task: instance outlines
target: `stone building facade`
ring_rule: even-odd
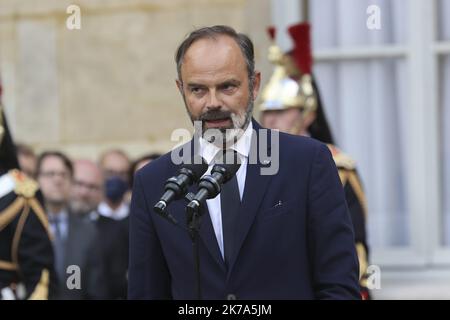
[[[177,128],[191,128],[182,100],[175,86],[176,71],[173,57],[176,47],[188,32],[197,27],[218,24],[228,24],[249,35],[254,41],[257,67],[263,72],[263,80],[270,76],[271,68],[266,58],[269,41],[265,31],[270,22],[270,0],[80,0],[76,1],[56,0],[0,0],[0,73],[4,89],[3,101],[16,140],[29,144],[39,151],[50,149],[63,150],[73,157],[86,157],[94,160],[103,150],[113,147],[124,148],[133,158],[149,152],[166,152],[177,143],[170,139],[172,131]],[[73,3],[80,8],[80,29],[69,29],[66,22],[73,14],[65,11]]]

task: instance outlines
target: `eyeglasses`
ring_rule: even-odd
[[[39,175],[40,176],[47,178],[61,177],[63,179],[68,179],[70,176],[69,172],[65,171],[48,171],[46,172],[40,172]]]
[[[101,187],[98,185],[84,182],[79,180],[75,180],[74,182],[74,186],[81,188],[85,188],[91,191],[100,191]]]

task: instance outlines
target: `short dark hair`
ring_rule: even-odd
[[[254,51],[253,43],[247,35],[241,33],[237,33],[233,28],[223,25],[217,25],[209,27],[205,27],[195,30],[189,34],[183,42],[179,46],[175,55],[175,61],[177,65],[177,72],[179,80],[181,80],[181,67],[186,52],[195,41],[206,38],[214,39],[218,36],[222,35],[226,35],[234,39],[240,48],[246,61],[248,75],[250,86],[252,82],[255,74]]]
[[[122,157],[129,163],[130,163],[130,160],[128,156],[123,150],[119,149],[110,149],[105,151],[100,155],[99,160],[100,161],[98,161],[101,168],[103,168],[104,161],[109,155],[114,154],[118,155]]]
[[[45,159],[52,156],[60,159],[68,170],[69,170],[70,176],[71,177],[73,177],[74,169],[73,170],[73,165],[71,161],[68,156],[67,157],[64,153],[57,151],[45,151],[38,157],[37,164],[37,175],[39,176],[41,169],[42,164]]]
[[[134,175],[138,164],[141,162],[146,160],[151,161],[155,160],[161,156],[161,154],[159,153],[150,153],[140,157],[133,161],[129,171],[129,177],[130,185],[133,185],[134,179]]]

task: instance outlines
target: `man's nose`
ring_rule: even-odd
[[[60,175],[56,175],[54,178],[54,180],[53,180],[55,184],[59,186],[63,184],[65,180],[65,178],[64,177]]]
[[[217,94],[217,91],[213,89],[214,90],[211,90],[209,94],[209,98],[207,102],[207,106],[208,110],[214,109],[218,109],[221,107],[221,103],[219,98]]]
[[[88,188],[84,187],[78,189],[80,190],[78,191],[80,196],[84,198],[88,197],[90,193]]]

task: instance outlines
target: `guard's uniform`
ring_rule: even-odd
[[[361,182],[357,173],[355,161],[334,146],[331,131],[326,120],[318,89],[312,74],[313,59],[311,50],[310,27],[309,23],[300,23],[287,28],[293,42],[293,49],[285,54],[274,42],[269,50],[269,59],[274,65],[273,74],[262,91],[262,97],[259,108],[262,113],[272,111],[282,112],[289,109],[297,108],[301,111],[303,120],[310,113],[315,113],[315,119],[309,126],[307,130],[310,136],[327,144],[331,152],[340,176],[354,228],[356,249],[360,266],[360,275],[361,295],[362,299],[370,299],[367,286],[368,248],[366,236],[367,205]],[[295,123],[288,133],[299,134],[299,123]],[[269,28],[269,34],[273,41],[275,37],[275,28]]]
[[[37,183],[26,176],[18,170],[14,169],[0,176],[0,287],[2,299],[48,299],[50,292],[49,285],[53,277],[53,252],[51,243],[47,217],[38,198],[38,188]]]
[[[365,194],[363,190],[362,185],[356,170],[356,164],[354,160],[344,153],[339,150],[336,146],[328,144],[337,168],[345,193],[347,203],[353,224],[355,236],[355,242],[360,268],[360,277],[361,295],[363,299],[369,299],[369,292],[367,286],[367,275],[366,273],[368,265],[368,247],[366,239],[366,231],[365,227],[367,218],[367,204]]]
[[[48,224],[46,214],[37,198],[39,185],[18,170],[18,163],[16,150],[10,133],[1,102],[2,87],[0,82],[0,299],[47,299],[50,293],[49,286],[54,277],[53,266],[53,251],[48,230]]]

